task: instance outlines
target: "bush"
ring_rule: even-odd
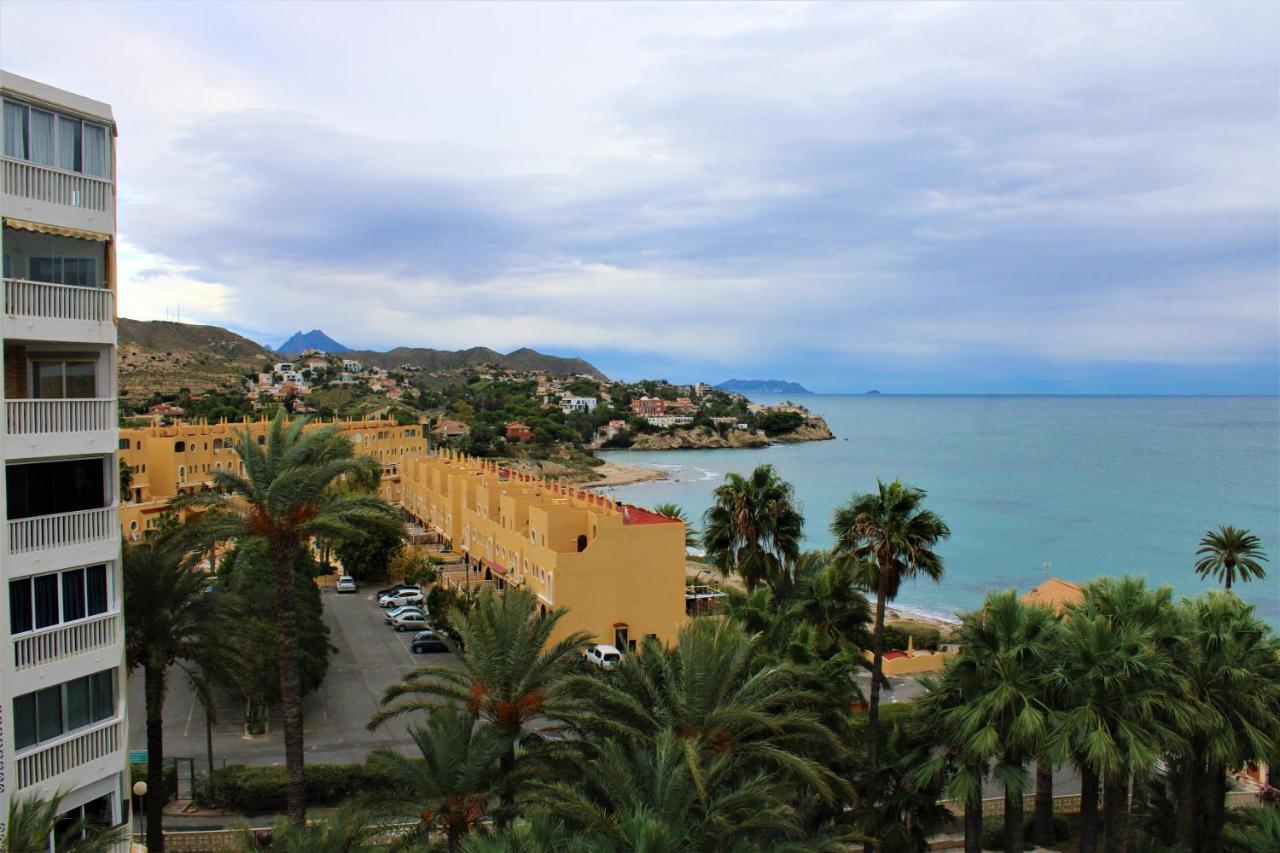
[[[177,775],[176,768],[172,763],[164,768],[163,775],[166,801],[174,799],[177,793]],[[148,763],[130,763],[130,788],[139,781],[147,782]]]
[[[1005,837],[1004,826],[1004,816],[985,816],[983,821],[982,844],[984,850],[1003,850]],[[1071,821],[1064,815],[1055,813],[1053,819],[1053,835],[1055,842],[1065,841],[1074,836]],[[1031,846],[1034,833],[1033,814],[1029,808],[1025,813],[1024,830],[1024,843]]]
[[[884,649],[904,649],[908,647],[908,639],[914,639],[914,649],[927,649],[936,650],[941,642],[941,633],[939,629],[927,626],[907,624],[886,625],[884,632]]]
[[[260,766],[230,765],[198,780],[195,792],[196,801],[201,807],[232,810],[250,814],[283,811],[286,807],[286,776],[284,766]],[[313,806],[333,806],[360,794],[389,790],[391,785],[384,771],[367,764],[312,764],[304,768],[307,802]]]

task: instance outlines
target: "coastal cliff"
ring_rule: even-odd
[[[731,448],[752,448],[766,446],[771,443],[830,440],[834,437],[824,419],[818,416],[810,416],[805,423],[793,430],[767,437],[757,432],[732,429],[721,435],[719,431],[702,427],[638,435],[629,449],[636,450],[720,449]]]

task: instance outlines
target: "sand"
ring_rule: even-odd
[[[599,479],[581,485],[586,489],[616,486],[655,480],[665,479],[667,475],[663,470],[657,468],[627,465],[606,460],[602,465],[595,467],[594,471],[603,476]]]

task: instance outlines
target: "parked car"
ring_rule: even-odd
[[[406,612],[392,619],[390,623],[393,628],[398,632],[402,632],[408,630],[423,630],[428,628],[430,624],[425,615],[419,612]]]
[[[354,577],[345,575],[338,578],[336,585],[336,593],[357,593],[357,587]]]
[[[595,644],[587,648],[583,653],[584,659],[593,664],[607,670],[613,670],[621,660],[621,653],[615,646],[604,644]]]
[[[421,592],[421,588],[413,584],[401,584],[378,590],[375,594],[375,598],[380,599],[386,595],[398,593],[404,591],[414,591]]]
[[[418,605],[403,605],[388,609],[385,615],[385,619],[388,623],[395,618],[406,613],[413,612],[423,614],[424,610],[422,606]]]
[[[448,647],[441,638],[432,630],[422,630],[415,634],[411,643],[411,652],[418,653],[444,652],[448,651]]]
[[[409,604],[420,604],[424,602],[425,598],[420,590],[403,590],[398,592],[385,595],[379,599],[379,605],[385,608]]]

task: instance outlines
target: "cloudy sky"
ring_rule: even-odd
[[[719,381],[733,376],[791,378],[821,391],[1275,393],[1280,389],[1280,104],[1280,4],[609,4],[29,4],[7,0],[0,12],[0,53],[5,69],[112,103],[119,123],[121,313],[150,320],[180,306],[182,319],[228,326],[269,344],[317,326],[348,346],[522,347],[587,357],[613,376]]]

